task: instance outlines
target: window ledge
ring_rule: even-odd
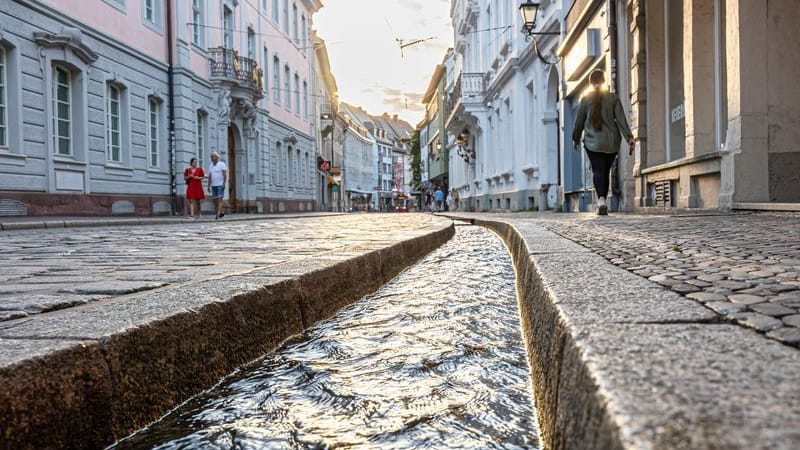
[[[85,166],[88,164],[84,161],[80,161],[68,156],[60,155],[53,155],[53,161],[58,164],[64,164]]]
[[[0,163],[9,165],[18,166],[25,166],[26,162],[27,156],[10,152],[7,147],[0,147]]]
[[[654,166],[641,169],[641,174],[644,175],[661,171],[674,168],[696,163],[706,161],[718,159],[721,157],[724,152],[715,152],[692,157],[687,157],[661,164]]]

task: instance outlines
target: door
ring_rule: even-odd
[[[236,189],[237,191],[236,164],[236,150],[235,145],[236,141],[233,128],[229,125],[228,130],[228,152],[227,156],[228,176],[228,203],[229,209],[233,212],[237,212],[237,196]]]

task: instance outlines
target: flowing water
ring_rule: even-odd
[[[362,299],[330,319],[287,341],[281,348],[229,376],[216,387],[196,397],[146,429],[116,444],[115,449],[230,449],[297,448],[325,449],[476,448],[538,448],[527,362],[520,333],[513,264],[500,238],[480,227],[459,226],[453,239],[401,274],[370,297]]]

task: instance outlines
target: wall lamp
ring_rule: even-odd
[[[558,32],[534,32],[536,23],[536,19],[540,5],[540,2],[531,1],[527,1],[520,4],[519,9],[522,16],[523,24],[522,32],[526,34],[525,37],[527,43],[532,39],[534,40],[534,44],[537,55],[544,63],[551,65],[557,64],[558,61],[550,61],[543,57],[539,49],[538,44],[534,36],[551,35],[558,36],[562,33]]]

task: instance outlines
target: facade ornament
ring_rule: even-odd
[[[221,126],[227,127],[230,123],[231,95],[229,90],[225,89],[220,91],[218,101],[218,124]]]
[[[237,114],[242,118],[245,135],[249,138],[254,138],[257,134],[257,128],[256,123],[258,115],[257,109],[253,103],[253,102],[248,99],[239,98],[237,101]]]
[[[35,42],[44,48],[58,48],[69,49],[87,65],[95,62],[100,57],[94,51],[82,42],[82,33],[78,28],[68,27],[64,26],[58,34],[54,34],[45,32],[34,32],[33,35]]]

